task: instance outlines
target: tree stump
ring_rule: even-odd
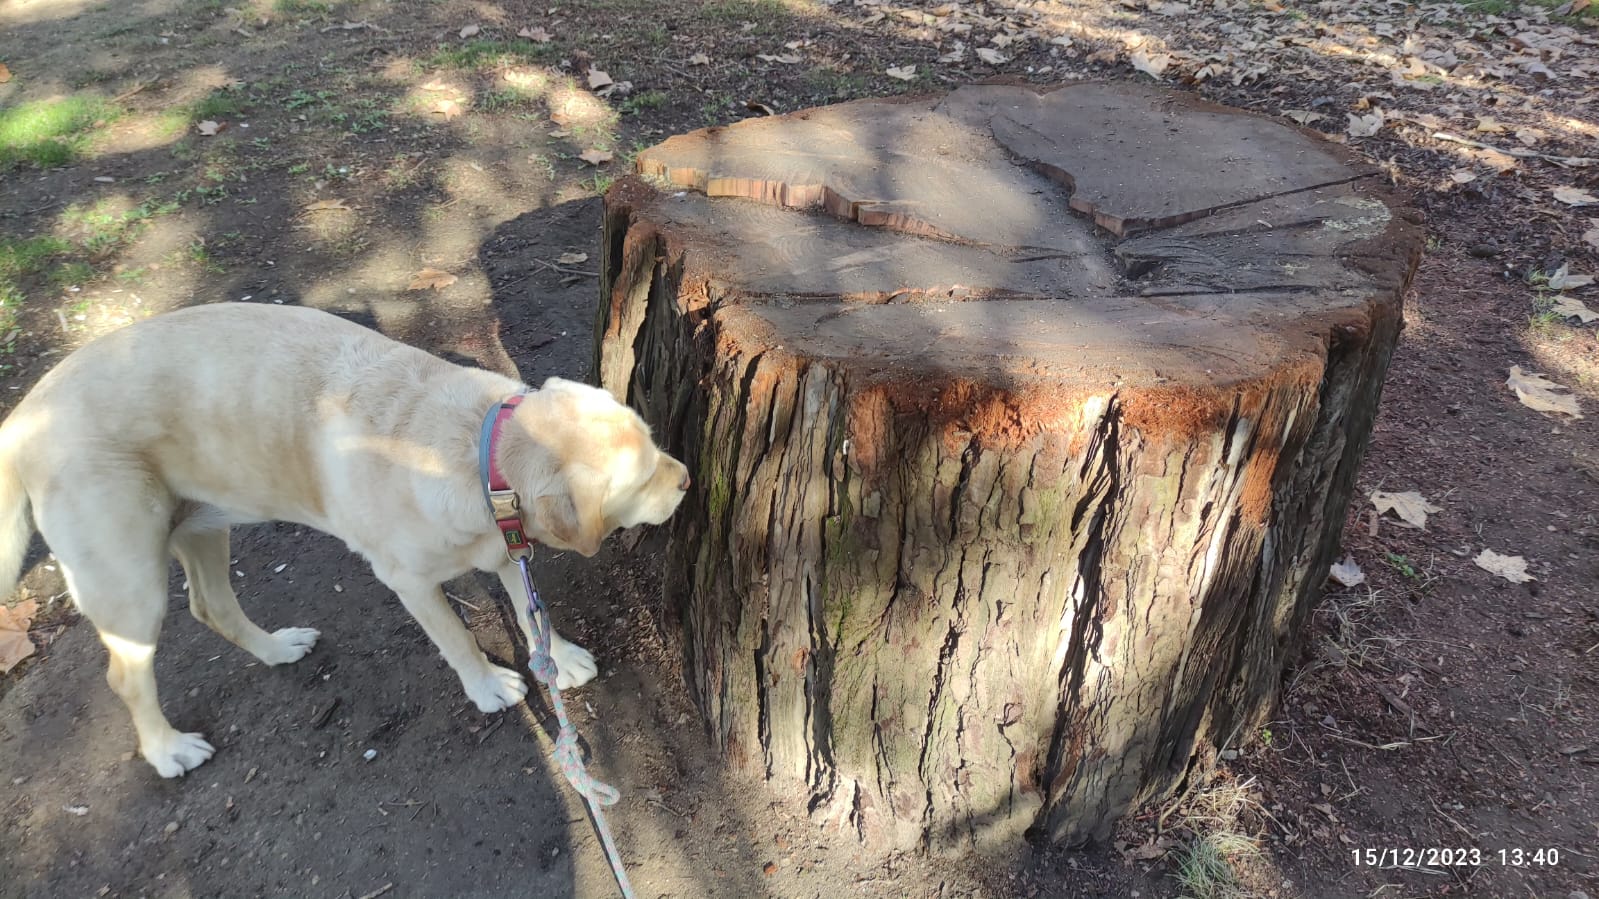
[[[853,102],[676,136],[638,155],[639,172],[608,191],[596,353],[602,385],[638,408],[695,473],[696,489],[672,522],[665,605],[710,734],[733,765],[807,788],[815,814],[892,844],[926,847],[1000,844],[1024,835],[1072,844],[1103,838],[1128,808],[1169,794],[1209,748],[1245,741],[1272,710],[1282,670],[1327,576],[1422,243],[1411,213],[1389,202],[1372,169],[1303,130],[1187,97],[1123,84],[1085,83],[1051,89],[999,84],[965,87],[941,97]]]

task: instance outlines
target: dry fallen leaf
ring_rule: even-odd
[[[475,24],[470,24],[461,28],[459,32],[459,37],[465,39],[479,34],[481,30],[479,26]]]
[[[344,199],[324,199],[307,204],[302,208],[306,212],[331,211],[352,211],[345,203]]]
[[[1173,58],[1170,54],[1147,54],[1143,49],[1133,53],[1129,58],[1129,64],[1138,71],[1143,72],[1158,80],[1170,64]]]
[[[1569,263],[1563,265],[1549,276],[1547,287],[1553,290],[1577,289],[1591,285],[1595,280],[1593,276],[1582,274],[1572,274],[1569,270]]]
[[[0,673],[8,672],[18,663],[34,653],[35,648],[28,635],[28,629],[37,611],[37,602],[31,598],[12,606],[0,605]]]
[[[1009,61],[1009,57],[1001,53],[997,50],[987,47],[983,47],[976,50],[977,55],[985,62],[991,65],[1001,65]]]
[[[570,265],[579,264],[587,261],[589,257],[588,254],[580,252],[566,252],[557,258],[556,263],[563,265]]]
[[[1563,318],[1577,318],[1583,325],[1599,319],[1599,314],[1591,310],[1581,301],[1563,295],[1553,298],[1552,311]]]
[[[591,89],[598,89],[613,84],[613,79],[605,72],[596,68],[591,68],[588,73],[588,84]]]
[[[450,90],[454,90],[453,86],[438,80],[432,80],[423,84],[420,89],[424,91],[435,92]]]
[[[1475,130],[1482,133],[1501,133],[1506,130],[1505,126],[1494,119],[1490,117],[1480,117],[1476,123]]]
[[[1569,186],[1556,187],[1552,192],[1555,199],[1562,203],[1573,206],[1580,206],[1599,205],[1599,198],[1577,188]]]
[[[1558,394],[1554,391],[1568,389],[1563,386],[1534,374],[1525,372],[1518,366],[1512,366],[1506,383],[1515,393],[1523,405],[1541,412],[1555,412],[1577,418],[1582,418],[1576,398],[1568,394]]]
[[[1588,219],[1591,227],[1584,232],[1583,236],[1583,240],[1595,249],[1599,249],[1599,219]]]
[[[1322,114],[1306,110],[1292,109],[1283,111],[1283,115],[1301,125],[1307,126],[1326,117]]]
[[[1343,587],[1353,587],[1365,582],[1365,576],[1363,572],[1351,557],[1347,557],[1332,565],[1329,571],[1329,577]]]
[[[447,121],[460,116],[463,110],[459,102],[454,99],[446,98],[438,101],[431,111],[444,117]]]
[[[1503,578],[1513,583],[1524,583],[1536,579],[1527,573],[1527,561],[1521,556],[1505,556],[1485,548],[1473,561],[1480,568]]]
[[[802,57],[797,54],[783,54],[779,55],[769,54],[758,54],[757,58],[764,61],[773,62],[784,64],[796,64],[802,61]]]
[[[547,43],[552,40],[553,35],[542,27],[535,27],[531,28],[522,28],[517,32],[517,36],[540,43]]]
[[[1459,169],[1452,172],[1450,176],[1452,181],[1456,183],[1463,184],[1469,183],[1477,179],[1477,175],[1469,170]]]
[[[415,275],[409,284],[406,290],[422,290],[429,289],[442,290],[458,280],[456,276],[445,271],[430,267],[426,267]]]
[[[697,52],[688,59],[688,65],[695,66],[708,65],[710,61],[710,57],[706,54],[702,52]]]
[[[6,83],[10,81],[12,77],[12,73],[4,63],[0,63],[0,83]]]
[[[1420,529],[1425,528],[1428,515],[1442,511],[1441,507],[1434,506],[1417,492],[1413,491],[1394,493],[1376,491],[1371,494],[1370,499],[1380,515],[1391,511],[1409,526]]]
[[[214,136],[219,133],[223,126],[214,120],[205,120],[197,123],[196,128],[201,135],[210,136]]]
[[[591,148],[579,154],[579,158],[591,165],[597,166],[612,160],[614,154],[612,152]]]
[[[1384,123],[1384,115],[1379,108],[1370,113],[1363,115],[1350,114],[1347,129],[1349,136],[1355,138],[1361,138],[1373,136],[1380,130]]]
[[[886,74],[890,77],[898,80],[909,81],[914,80],[916,76],[916,68],[913,64],[908,66],[890,67],[886,68]]]

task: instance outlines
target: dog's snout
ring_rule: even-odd
[[[692,479],[686,469],[679,485],[679,489],[686,492],[692,487]]]

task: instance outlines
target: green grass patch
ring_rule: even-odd
[[[60,288],[64,288],[81,285],[93,280],[97,276],[97,272],[90,264],[80,261],[62,263],[50,272],[48,279],[53,286]]]
[[[42,236],[25,239],[0,239],[0,278],[14,279],[41,271],[56,258],[67,255],[74,249],[67,241],[54,237]]]
[[[620,112],[625,115],[637,114],[645,110],[651,110],[663,107],[668,101],[668,96],[665,92],[656,90],[642,92],[628,96],[620,104]]]
[[[17,279],[42,271],[58,258],[70,253],[74,248],[66,241],[52,237],[35,237],[24,239],[0,239],[0,341],[5,341],[17,325],[17,316],[24,305],[25,297]]]
[[[537,62],[553,59],[559,50],[552,44],[541,44],[521,39],[508,41],[477,40],[454,46],[441,47],[421,62],[425,68],[479,69],[522,62]]]
[[[331,13],[336,4],[327,0],[276,0],[274,7],[278,12],[293,15],[325,15]]]
[[[97,123],[115,118],[116,110],[101,98],[92,96],[76,96],[55,100],[37,101],[0,109],[0,171],[29,163],[40,168],[51,168],[69,164],[78,158],[86,147],[90,133]]]
[[[246,111],[246,102],[233,92],[226,90],[217,90],[196,102],[190,107],[189,116],[190,121],[216,120],[239,116]]]
[[[716,0],[702,7],[702,14],[708,18],[725,22],[753,22],[759,25],[774,25],[788,19],[792,14],[781,0]]]
[[[1178,849],[1173,875],[1180,885],[1182,899],[1245,899],[1252,894],[1241,884],[1235,866],[1236,860],[1255,854],[1259,851],[1254,842],[1240,835],[1225,832],[1203,834]]]

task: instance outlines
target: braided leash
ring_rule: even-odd
[[[635,899],[635,894],[627,877],[620,855],[601,808],[615,804],[620,798],[615,788],[594,779],[587,772],[578,741],[578,732],[569,720],[557,683],[558,668],[550,653],[551,633],[548,614],[532,581],[527,556],[514,559],[521,573],[528,600],[534,639],[530,652],[530,668],[534,676],[548,691],[559,728],[553,752],[553,757],[570,784],[585,799],[624,899]]]

